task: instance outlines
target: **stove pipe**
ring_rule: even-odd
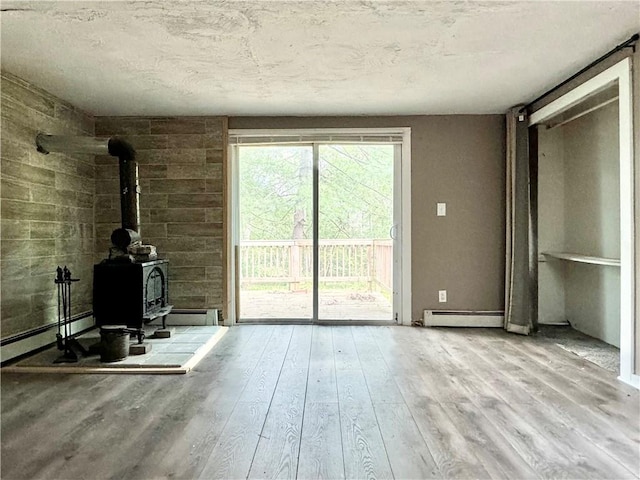
[[[135,157],[135,150],[129,143],[119,137],[103,138],[97,138],[74,136],[49,135],[40,133],[36,137],[36,145],[39,152],[46,154],[51,152],[58,153],[75,153],[103,155],[108,154],[119,158],[119,170],[122,229],[133,230],[139,234],[140,224],[139,201],[140,187],[139,189],[138,167]]]

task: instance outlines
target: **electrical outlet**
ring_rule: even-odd
[[[442,303],[446,303],[447,301],[447,291],[445,290],[439,290],[438,296],[439,298],[439,302]]]
[[[446,216],[446,203],[437,203],[437,216]]]

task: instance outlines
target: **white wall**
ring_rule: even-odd
[[[565,191],[565,247],[568,252],[612,258],[620,258],[620,204],[618,106],[616,102],[561,127],[564,135]],[[572,264],[566,269],[566,317],[576,329],[619,347],[620,325],[620,269],[616,267]]]
[[[620,203],[618,106],[616,102],[571,122],[562,128],[564,135],[565,186],[566,230],[566,247],[573,252],[616,258],[620,258]]]
[[[538,247],[540,252],[561,252],[620,259],[620,211],[618,106],[616,102],[570,122],[563,126],[547,130],[544,126],[539,126],[538,163],[539,172],[538,211],[539,232]],[[550,260],[539,263],[539,323],[559,323],[568,320],[575,329],[620,347],[620,269],[616,267]]]
[[[565,251],[565,219],[564,194],[565,186],[563,136],[562,128],[548,130],[543,126],[539,126],[538,132],[538,247],[540,252],[560,252]],[[566,323],[565,302],[565,262],[551,260],[538,263],[538,295],[539,299],[538,320],[540,324]]]

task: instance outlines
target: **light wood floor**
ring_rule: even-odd
[[[637,391],[618,382],[612,374],[561,349],[527,337],[509,335],[498,329],[436,329],[403,327],[234,326],[211,353],[187,376],[2,375],[2,479],[23,478],[69,479],[234,478],[511,478],[637,478],[640,470],[640,397]]]

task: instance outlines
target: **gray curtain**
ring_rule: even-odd
[[[520,112],[521,106],[510,109],[506,116],[506,137],[507,141],[506,156],[506,234],[505,311],[505,329],[510,332],[526,335],[537,328],[537,234],[536,230],[537,174],[537,158],[530,164],[529,132],[526,112]]]

